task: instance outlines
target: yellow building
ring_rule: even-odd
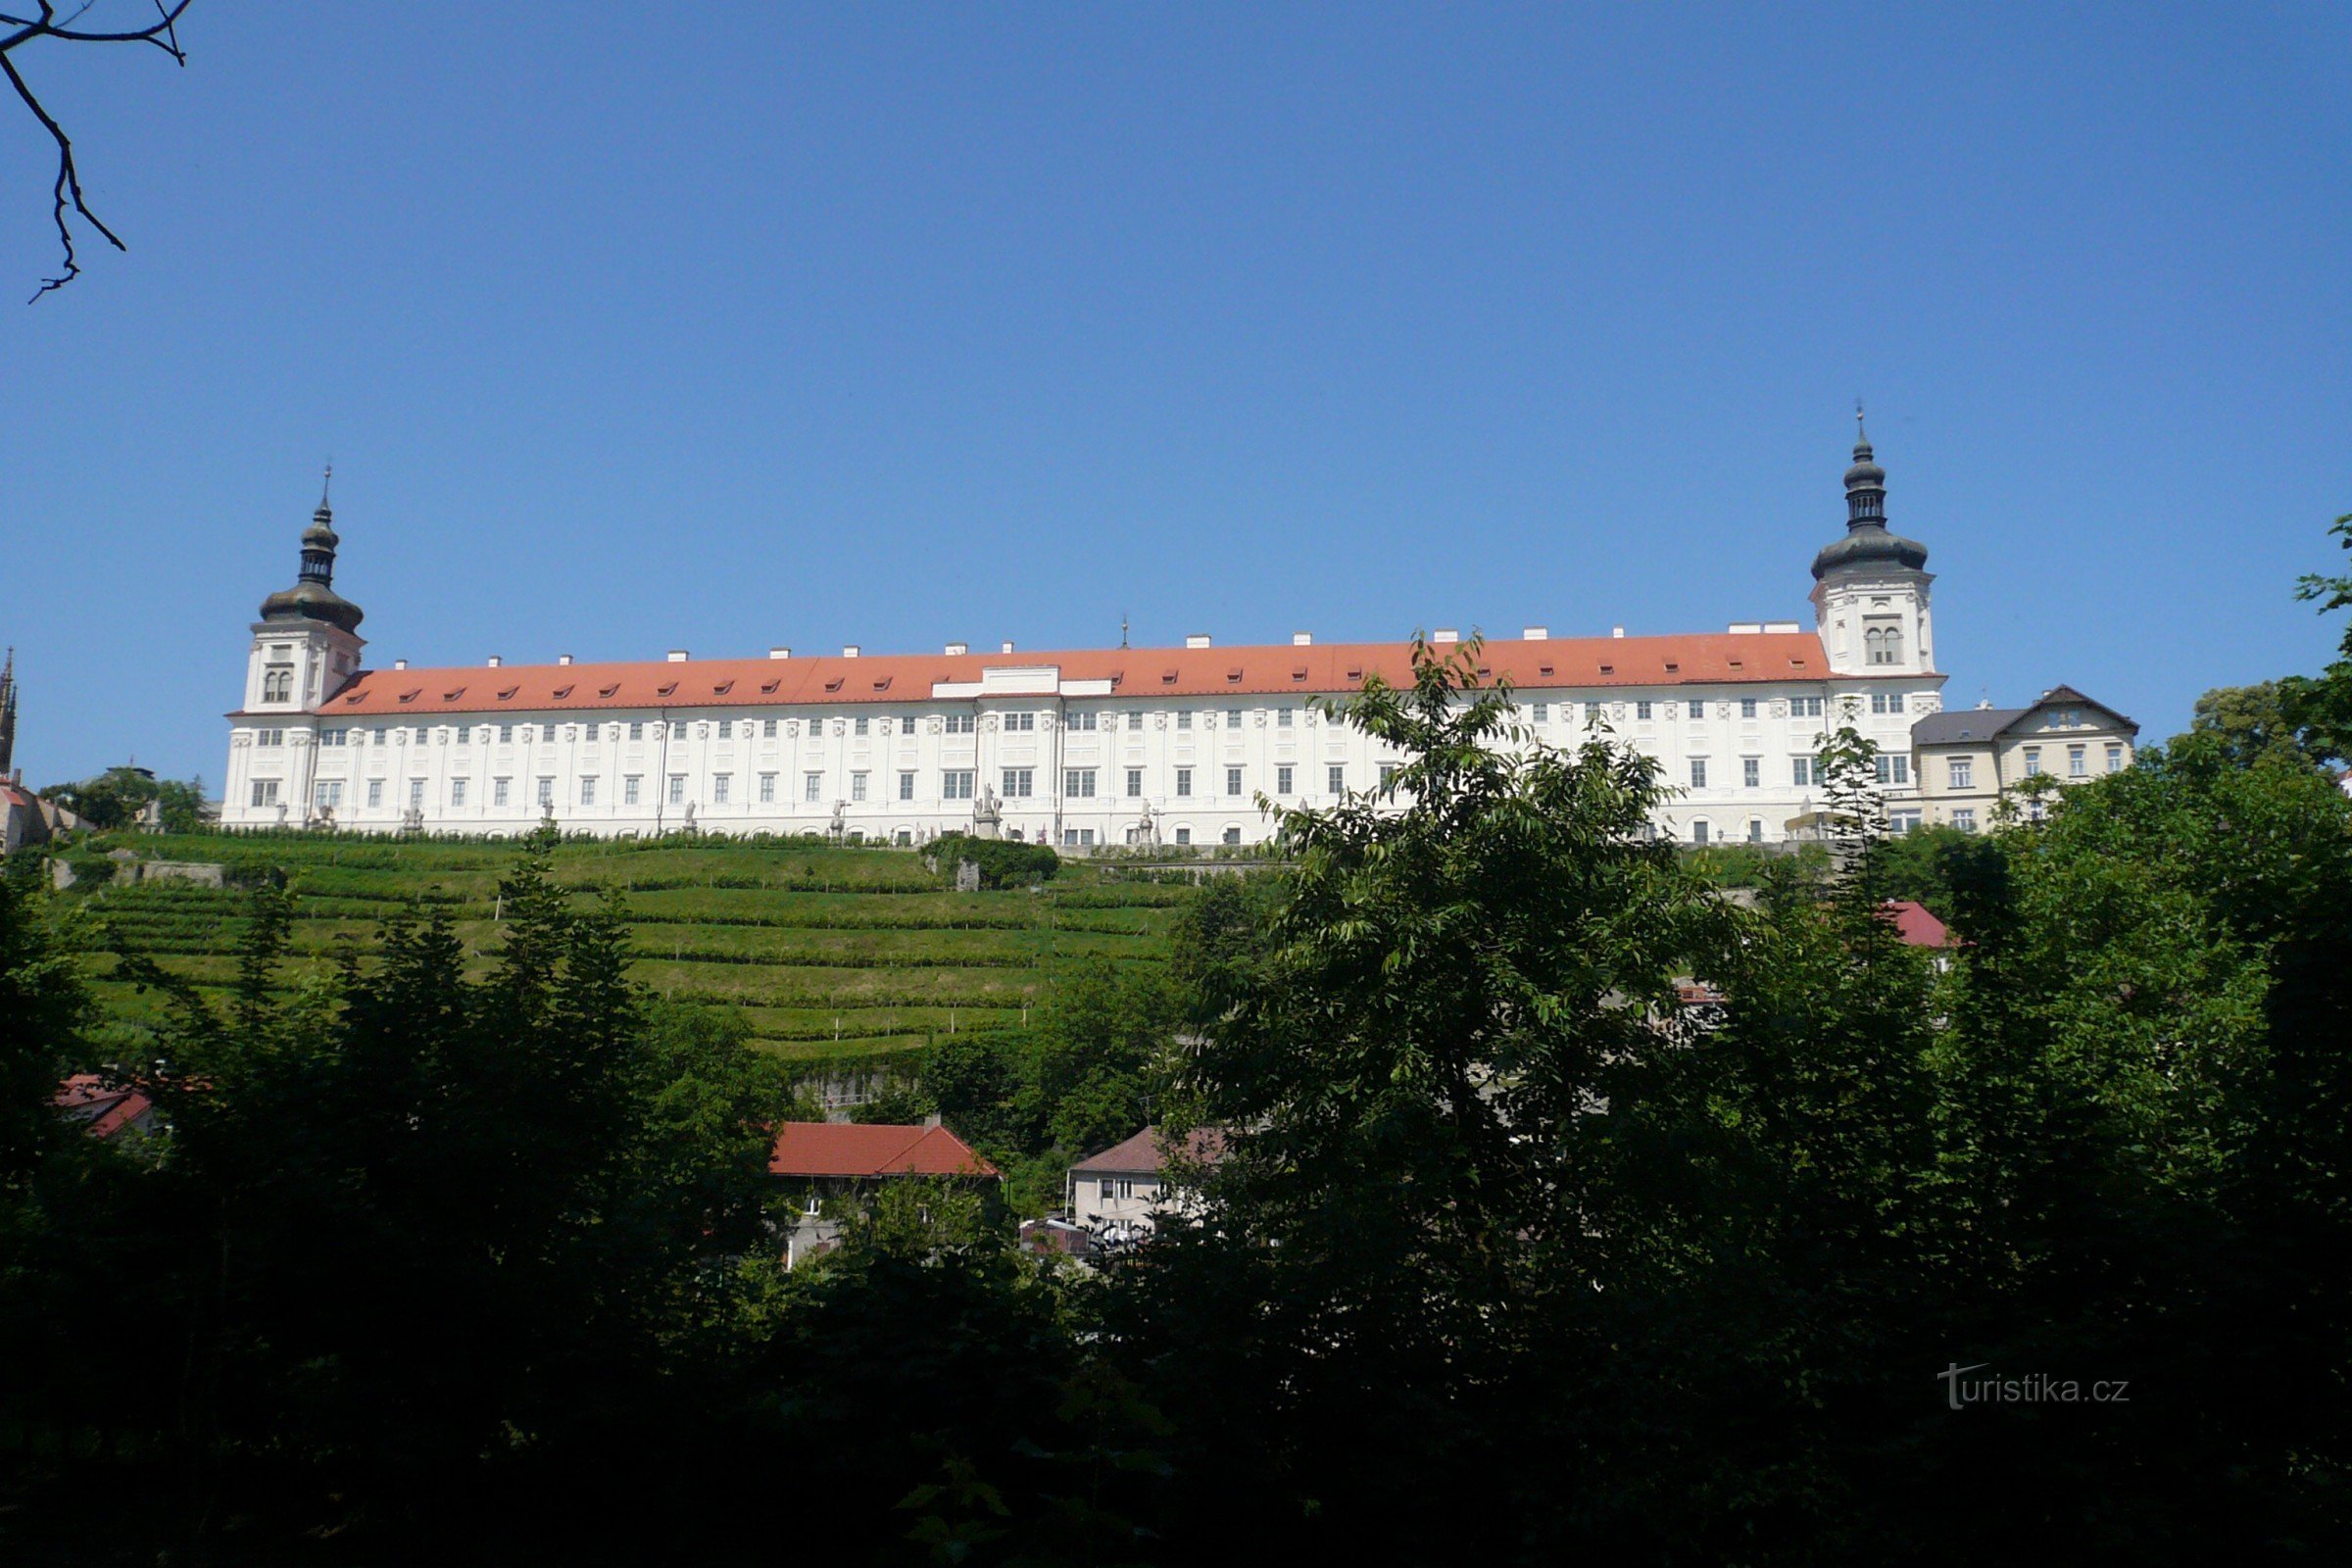
[[[1988,706],[1928,714],[1912,725],[1912,744],[1923,825],[1947,825],[1971,832],[1990,827],[2000,801],[2030,778],[2050,777],[2065,785],[2117,772],[2132,764],[2137,723],[2068,686],[2059,685],[2026,708],[1996,709]],[[2025,803],[2020,809],[2036,811],[2039,803]]]

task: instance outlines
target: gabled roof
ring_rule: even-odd
[[[944,1126],[790,1122],[778,1125],[768,1165],[769,1173],[784,1176],[871,1177],[898,1175],[997,1176],[998,1170]]]
[[[1986,743],[2011,730],[2031,715],[2052,708],[2079,707],[2093,709],[2115,720],[2118,726],[2135,735],[2139,726],[2124,714],[2065,684],[2054,686],[2034,704],[2021,708],[1957,710],[1923,715],[1912,727],[1913,746]]]
[[[1110,699],[1148,695],[1196,697],[1353,692],[1372,673],[1400,686],[1411,680],[1410,644],[1380,643],[765,659],[362,671],[318,709],[321,716],[365,719],[431,714],[665,709],[685,710],[931,701],[934,684],[972,686],[989,669],[1057,668],[1059,681],[1108,681]],[[1827,680],[1833,676],[1818,635],[1807,632],[1490,641],[1475,662],[1485,678],[1528,689],[1687,686]],[[1464,645],[1438,645],[1442,655]]]
[[[1149,1126],[1134,1136],[1071,1166],[1072,1173],[1094,1173],[1157,1175],[1169,1161],[1164,1136],[1156,1126]],[[1182,1152],[1191,1163],[1215,1164],[1225,1152],[1225,1137],[1219,1128],[1199,1128],[1188,1134]]]
[[[84,1124],[84,1131],[95,1138],[109,1138],[126,1129],[144,1126],[155,1108],[150,1098],[132,1087],[110,1086],[98,1075],[85,1073],[69,1076],[53,1096],[52,1105]]]
[[[1939,949],[1955,946],[1947,926],[1924,906],[1912,901],[1886,901],[1886,915],[1895,927],[1902,941],[1909,946]]]

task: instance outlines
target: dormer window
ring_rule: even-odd
[[[610,699],[615,696],[619,686],[615,683],[600,688],[600,698]]]
[[[675,681],[658,687],[658,695],[665,698],[674,695],[677,689],[677,684]]]
[[[504,702],[513,699],[518,691],[518,687],[510,687],[497,692],[497,700]]]
[[[760,688],[762,694],[773,694],[780,688],[780,681],[772,680],[762,684]]]
[[[717,684],[713,687],[713,695],[723,696],[731,692],[734,682],[730,680],[725,682]]]
[[[553,693],[554,698],[558,700],[567,699],[573,690],[573,686],[567,685],[557,689]]]

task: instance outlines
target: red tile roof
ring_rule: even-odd
[[[977,683],[984,669],[1056,666],[1063,681],[1109,680],[1113,697],[1348,693],[1375,672],[1395,685],[1410,683],[1410,644],[1379,643],[936,655],[906,655],[364,670],[319,709],[322,713],[359,718],[470,712],[724,708],[930,701],[934,682]],[[1691,686],[1828,679],[1829,664],[1817,634],[1806,632],[1494,641],[1484,646],[1475,662],[1485,677],[1531,689]]]
[[[1939,949],[1954,946],[1954,941],[1944,923],[1920,904],[1910,901],[1887,901],[1886,915],[1895,926],[1903,942],[1910,946]]]
[[[65,1080],[53,1097],[52,1105],[83,1122],[89,1136],[108,1138],[125,1129],[144,1125],[154,1107],[150,1098],[131,1087],[110,1086],[96,1074],[75,1074]]]
[[[1157,1127],[1148,1127],[1136,1135],[1072,1166],[1072,1172],[1094,1172],[1158,1174],[1164,1167],[1168,1156],[1163,1136]],[[1221,1129],[1200,1127],[1188,1135],[1184,1151],[1187,1158],[1196,1163],[1212,1164],[1222,1157],[1226,1144]]]
[[[867,1177],[890,1175],[943,1175],[997,1176],[998,1169],[943,1126],[788,1122],[778,1126],[768,1165],[771,1174],[790,1176]]]

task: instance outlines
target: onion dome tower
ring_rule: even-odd
[[[1848,515],[1845,535],[1818,552],[1811,570],[1817,581],[1839,567],[1872,564],[1886,564],[1914,570],[1924,569],[1928,554],[1925,545],[1891,533],[1886,527],[1885,508],[1886,472],[1877,464],[1863,424],[1863,412],[1857,407],[1857,442],[1852,451],[1853,463],[1844,476]]]
[[[1846,533],[1818,552],[1812,564],[1817,627],[1835,673],[1877,675],[1930,675],[1935,673],[1927,547],[1891,532],[1886,524],[1886,471],[1878,466],[1857,405],[1857,439],[1844,479],[1847,509]]]
[[[268,596],[260,609],[263,621],[317,620],[353,633],[365,615],[361,609],[335,592],[331,586],[339,537],[332,525],[332,514],[326,486],[322,486],[321,498],[310,524],[302,533],[298,578],[293,587]],[[331,487],[331,466],[327,466],[327,485]]]

